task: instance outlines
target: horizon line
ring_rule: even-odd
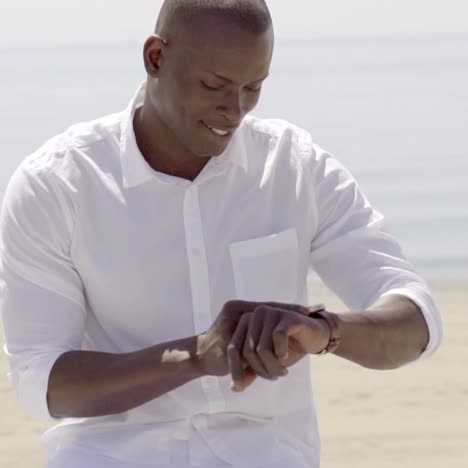
[[[348,40],[352,41],[373,40],[403,40],[423,40],[436,39],[443,40],[468,38],[468,32],[460,31],[461,32],[443,33],[418,33],[372,34],[328,35],[286,36],[276,36],[276,43],[293,42],[320,41],[337,41]],[[94,47],[101,48],[124,47],[134,47],[143,45],[144,41],[130,36],[127,40],[94,42],[46,43],[4,43],[0,43],[0,50],[42,49],[81,48],[87,48]]]

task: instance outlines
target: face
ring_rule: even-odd
[[[197,33],[182,33],[169,40],[167,46],[162,45],[158,58],[158,74],[148,81],[152,109],[169,132],[183,149],[198,157],[204,158],[219,155],[224,151],[236,129],[241,123],[245,115],[257,106],[261,92],[262,84],[269,72],[273,48],[273,34],[271,30],[259,35],[254,35],[231,25],[220,25],[219,21],[212,23],[208,19]]]

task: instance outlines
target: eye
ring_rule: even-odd
[[[250,92],[255,93],[259,93],[261,91],[262,87],[260,86],[255,88],[247,87],[246,89]]]
[[[208,85],[208,84],[203,81],[201,81],[202,86],[206,89],[212,91],[217,91],[221,89],[223,87],[221,86],[216,86],[218,87]]]

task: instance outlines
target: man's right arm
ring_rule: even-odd
[[[6,351],[10,365],[10,379],[20,403],[33,418],[41,420],[70,417],[79,418],[121,413],[143,404],[211,371],[197,356],[198,336],[188,337],[127,353],[94,352],[81,350],[85,309],[71,299],[31,282],[10,269],[4,262],[0,261],[0,309],[2,317]]]
[[[225,305],[212,325],[205,333],[157,345],[134,352],[123,354],[116,354],[82,351],[70,351],[59,357],[53,366],[49,377],[47,397],[49,411],[53,417],[94,417],[125,412],[160,396],[192,380],[206,375],[225,376],[231,372],[228,356],[228,349],[241,318],[245,314],[250,315],[259,306],[265,307],[260,303],[241,301],[229,301]],[[267,359],[269,365],[264,368],[260,366],[255,372],[244,359],[240,358],[239,365],[248,373],[245,382],[248,386],[258,376],[274,380],[283,375],[284,368],[274,359]],[[282,314],[288,311],[304,314],[304,307],[288,304],[270,304],[278,307]],[[270,328],[263,321],[256,326],[260,334],[263,327]],[[279,321],[282,316],[277,314]],[[287,343],[286,337],[281,338]]]
[[[197,356],[197,336],[194,336],[160,344],[131,353],[118,354],[84,351],[72,351],[62,354],[53,365],[49,378],[47,400],[50,413],[55,418],[72,417],[95,417],[124,412],[141,405],[203,375]]]

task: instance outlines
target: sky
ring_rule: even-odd
[[[267,0],[274,20],[276,36],[281,39],[290,38],[392,35],[449,35],[468,32],[468,0]],[[0,0],[0,47],[34,45],[105,44],[112,43],[141,42],[152,32],[158,12],[163,2],[156,0],[136,0],[131,2],[127,0]]]

